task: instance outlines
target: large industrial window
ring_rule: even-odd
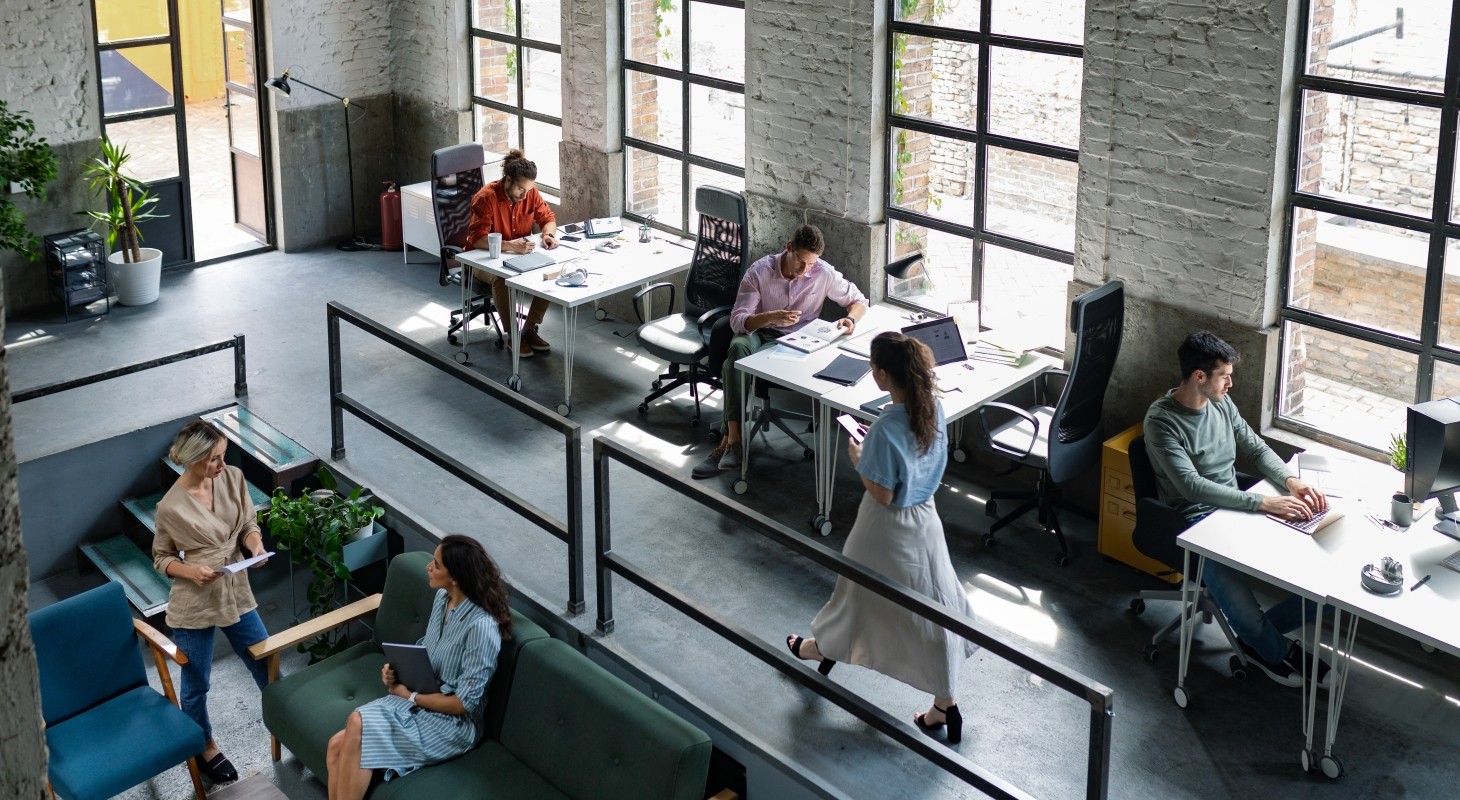
[[[469,43],[472,53],[474,127],[476,138],[488,152],[504,154],[513,147],[523,147],[528,158],[538,165],[540,188],[550,193],[560,189],[559,150],[562,134],[560,0],[473,0]]]
[[[1377,449],[1386,449],[1391,436],[1403,431],[1406,404],[1460,394],[1460,209],[1455,202],[1457,56],[1451,36],[1451,3],[1360,0],[1304,0],[1300,23],[1305,45],[1297,53],[1284,304],[1281,311],[1283,356],[1278,399],[1279,419],[1306,432],[1325,434]]]
[[[624,44],[623,97],[624,120],[626,213],[639,218],[652,218],[660,227],[692,234],[698,227],[692,199],[696,188],[707,184],[742,192],[744,185],[745,143],[744,75],[745,69],[744,1],[736,0],[623,0]]]
[[[891,0],[887,209],[889,262],[920,251],[925,257],[922,268],[893,283],[888,292],[892,298],[942,314],[956,303],[977,302],[983,326],[1017,333],[1020,341],[1064,349],[1067,287],[1072,275],[1084,8],[1080,0]]]

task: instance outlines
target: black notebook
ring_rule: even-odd
[[[836,359],[820,371],[814,374],[813,377],[844,385],[851,385],[857,382],[871,370],[870,361],[846,355],[838,355]]]
[[[438,693],[441,689],[440,682],[434,671],[424,646],[411,644],[382,643],[382,648],[385,653],[387,662],[391,664],[395,672],[397,681],[414,691],[424,694]]]

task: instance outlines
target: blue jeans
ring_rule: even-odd
[[[180,707],[182,711],[201,727],[207,741],[213,740],[206,705],[207,693],[210,686],[211,670],[217,626],[198,629],[173,628],[172,640],[189,661],[181,667]],[[252,610],[240,616],[238,623],[220,628],[234,651],[247,666],[259,688],[263,689],[268,683],[267,662],[254,660],[248,652],[248,647],[267,638],[267,632],[256,610]]]
[[[1264,661],[1274,665],[1281,662],[1289,645],[1283,634],[1298,628],[1306,619],[1310,622],[1316,619],[1317,604],[1305,601],[1297,595],[1290,595],[1264,612],[1242,573],[1208,559],[1203,570],[1203,583],[1239,639],[1255,650]]]

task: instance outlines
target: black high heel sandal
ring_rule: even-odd
[[[955,702],[945,709],[934,704],[934,708],[945,714],[945,722],[935,723],[925,723],[926,712],[916,713],[913,718],[916,726],[924,733],[930,736],[936,731],[946,727],[946,739],[949,744],[956,744],[961,742],[962,726],[963,720],[958,706]]]
[[[809,660],[800,653],[800,649],[802,645],[806,640],[802,637],[798,635],[793,635],[787,639],[788,648],[798,659]],[[829,674],[836,663],[834,660],[823,658],[818,667],[818,671],[825,676]]]

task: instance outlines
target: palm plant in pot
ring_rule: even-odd
[[[144,305],[155,301],[159,295],[162,253],[159,249],[141,247],[140,223],[165,216],[153,212],[158,200],[141,182],[124,173],[131,157],[124,147],[103,138],[101,155],[86,165],[83,173],[94,193],[101,195],[106,205],[105,210],[83,212],[106,226],[108,247],[114,250],[108,257],[119,302],[125,305]]]
[[[373,503],[373,497],[361,487],[356,487],[347,495],[339,495],[337,478],[325,467],[320,468],[317,477],[322,488],[292,498],[282,489],[275,489],[268,509],[261,511],[261,521],[268,528],[273,546],[278,551],[287,552],[293,563],[311,570],[311,579],[306,594],[310,617],[317,617],[331,610],[341,585],[351,580],[351,571],[346,563],[344,547],[352,540],[371,531],[376,520],[384,515],[384,508]],[[336,630],[299,645],[299,651],[310,654],[311,664],[344,650],[350,644],[347,630]]]

